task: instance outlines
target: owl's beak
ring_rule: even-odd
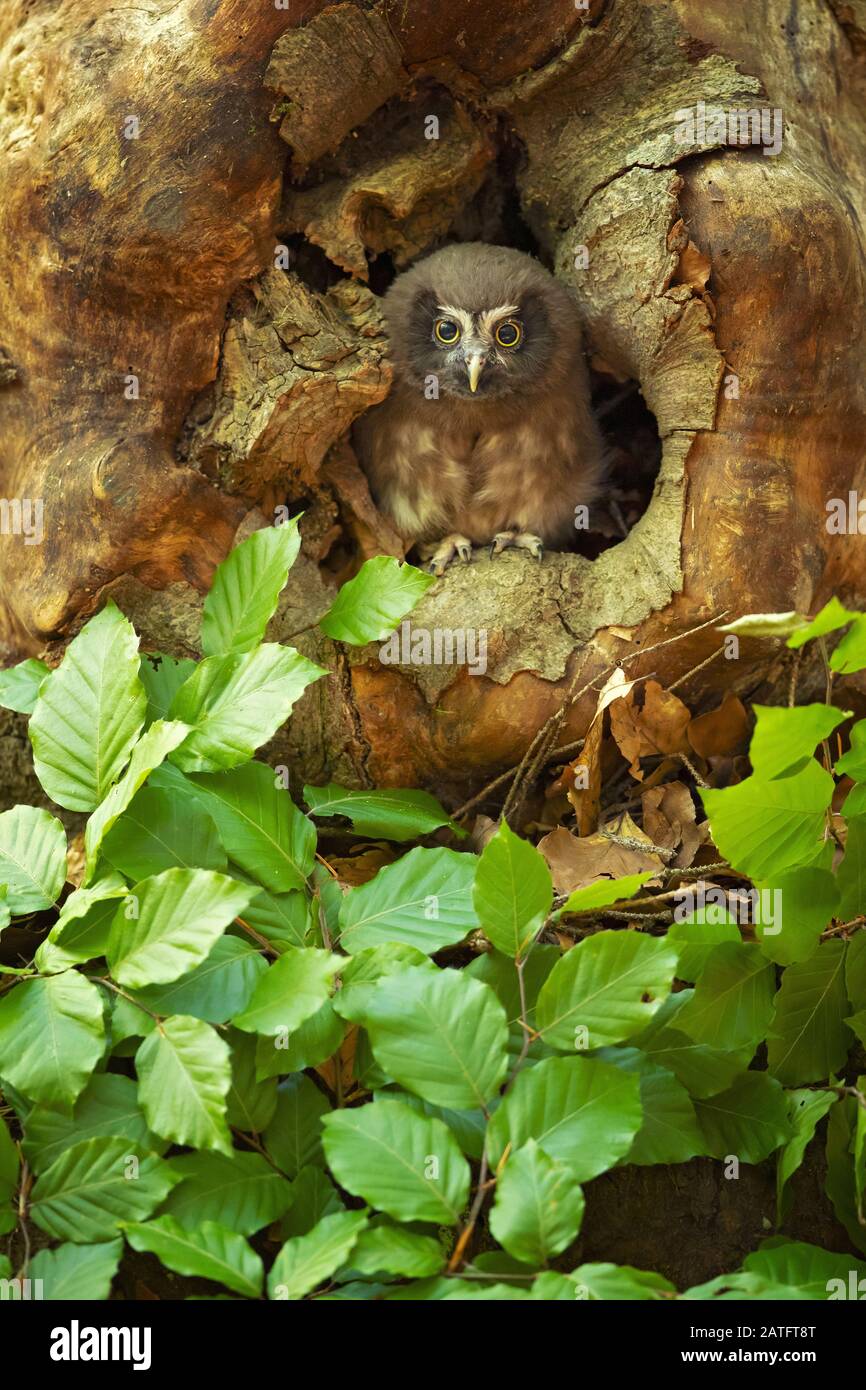
[[[479,380],[487,359],[486,354],[482,351],[476,350],[469,352],[466,356],[466,366],[471,392],[476,393]]]

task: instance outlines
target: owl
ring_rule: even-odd
[[[422,260],[395,280],[383,302],[395,379],[388,398],[356,421],[353,440],[376,502],[404,538],[415,543],[434,574],[441,575],[453,560],[470,561],[474,545],[490,545],[491,556],[516,546],[541,560],[544,547],[562,547],[574,534],[577,507],[590,505],[601,488],[605,449],[591,409],[589,384],[576,309],[566,288],[530,256],[513,249],[472,243],[451,245]]]

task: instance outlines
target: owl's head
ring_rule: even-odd
[[[385,298],[384,307],[393,361],[399,377],[423,390],[432,376],[437,379],[439,396],[460,397],[477,401],[559,386],[570,370],[580,349],[580,331],[574,305],[565,287],[532,257],[513,249],[477,243],[451,245],[427,257],[396,279]]]

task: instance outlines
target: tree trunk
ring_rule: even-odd
[[[183,0],[121,13],[105,0],[55,4],[13,0],[2,19],[5,274],[0,285],[4,497],[44,500],[44,544],[7,534],[0,553],[6,655],[29,653],[62,636],[113,586],[155,646],[192,650],[199,597],[239,524],[258,525],[276,503],[307,504],[305,554],[277,626],[335,669],[331,692],[310,691],[281,744],[304,777],[427,786],[458,800],[519,759],[544,722],[613,663],[680,636],[629,670],[672,683],[720,646],[712,626],[683,637],[719,614],[813,608],[835,591],[851,602],[866,598],[863,538],[828,534],[825,502],[859,487],[863,468],[864,35],[862,6],[838,3],[799,12],[780,0],[758,0],[746,18],[692,1],[631,3],[486,4],[251,7],[239,0]],[[311,632],[337,585],[361,556],[400,545],[374,507],[345,437],[354,417],[386,394],[390,374],[373,285],[449,234],[506,240],[514,218],[578,298],[594,363],[619,380],[635,379],[658,428],[662,456],[649,507],[623,540],[597,556],[550,554],[539,568],[514,553],[449,573],[412,616],[418,627],[487,631],[486,675],[451,666],[386,667],[373,647],[347,656]],[[709,120],[684,141],[683,111],[780,109],[782,150],[730,147]],[[772,643],[744,641],[737,668],[719,657],[688,682],[695,703],[722,687],[753,688],[779,668]],[[589,688],[564,717],[562,741],[582,735],[595,705]]]

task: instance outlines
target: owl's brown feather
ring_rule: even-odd
[[[590,504],[599,492],[605,447],[591,410],[588,378],[575,308],[566,289],[530,256],[504,248],[472,244],[451,246],[422,261],[395,281],[384,303],[396,379],[388,398],[355,423],[355,441],[377,503],[406,538],[424,543],[457,532],[479,545],[506,531],[533,533],[547,545],[562,546],[573,533],[576,505]],[[435,341],[432,325],[443,312],[458,321],[462,346],[450,351]],[[506,314],[520,322],[524,339],[515,351],[496,347],[496,325]],[[476,395],[470,390],[465,357],[470,348],[486,358]],[[430,400],[431,378],[438,384],[439,396]]]

